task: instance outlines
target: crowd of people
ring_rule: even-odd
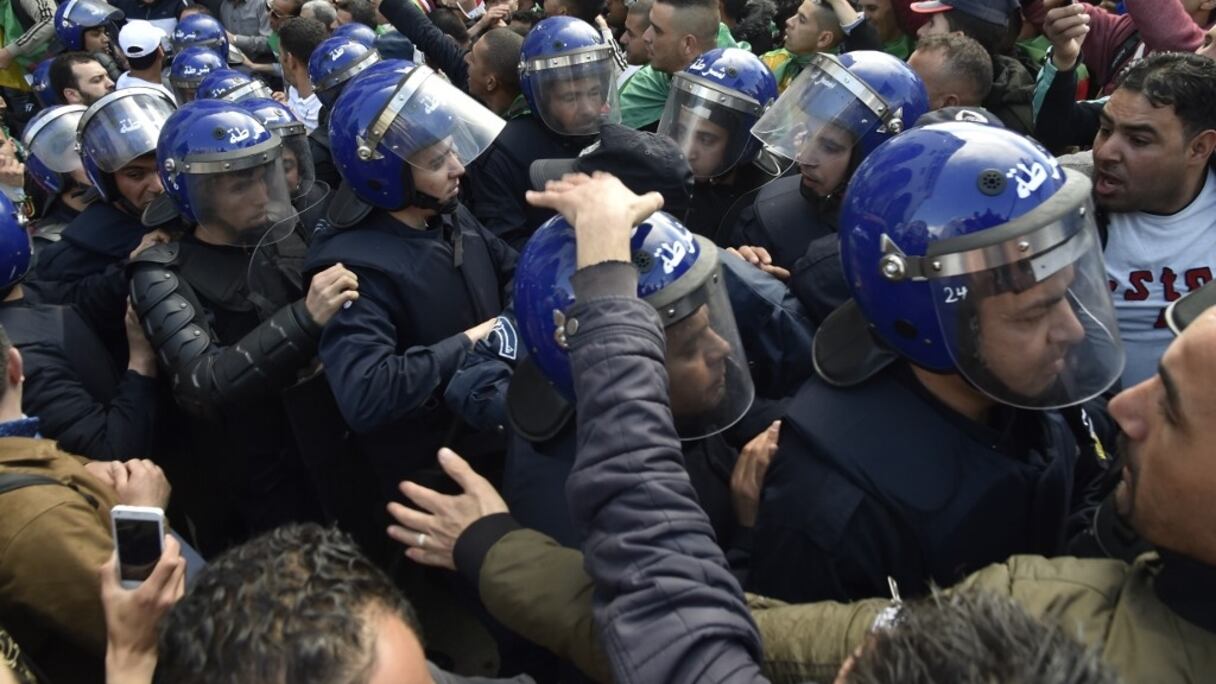
[[[1216,413],[1216,140],[1216,0],[228,0],[0,0],[0,682],[336,682],[1197,682],[1216,677]],[[163,510],[165,534],[145,580],[129,582],[114,537],[122,507]]]

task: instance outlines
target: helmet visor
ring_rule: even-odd
[[[682,440],[696,440],[724,431],[736,423],[749,409],[754,398],[754,389],[743,346],[726,290],[716,247],[708,241],[692,239],[688,244],[671,245],[677,253],[681,248],[703,250],[700,259],[712,261],[711,271],[700,285],[674,302],[664,303],[652,300],[665,324],[666,358],[672,414],[678,434]],[[661,268],[664,258],[676,258],[678,254],[659,254],[656,265]]]
[[[972,384],[1001,403],[1032,409],[1049,409],[1075,405],[1106,391],[1122,374],[1124,355],[1108,285],[1092,204],[1087,195],[1085,202],[1051,223],[998,244],[947,254],[934,254],[929,257],[949,275],[930,279],[937,317],[956,367]]]
[[[316,182],[315,167],[306,133],[294,134],[284,134],[280,131],[280,136],[283,143],[282,161],[287,187],[292,197],[297,198],[308,194]]]
[[[78,106],[63,106],[51,109],[34,121],[26,130],[25,144],[31,156],[36,158],[49,170],[59,173],[68,173],[81,168],[82,164],[76,148],[76,129],[85,110]]]
[[[63,15],[63,19],[74,24],[87,28],[97,27],[110,22],[116,22],[122,19],[124,15],[118,8],[101,0],[69,0]]]
[[[595,135],[603,123],[618,123],[620,119],[617,83],[617,69],[609,46],[599,46],[568,54],[535,60],[527,65],[532,73],[531,82],[532,91],[541,119],[551,130],[564,135]]]
[[[795,80],[757,122],[751,132],[767,147],[785,158],[805,163],[813,163],[818,154],[847,152],[866,134],[881,127],[888,109],[879,96],[832,58],[819,55]]]
[[[418,67],[402,78],[395,92],[365,138],[369,151],[376,149],[376,143],[417,168],[435,171],[453,158],[464,166],[481,154],[494,140],[505,124],[501,118],[427,68]],[[382,138],[376,134],[382,129]]]
[[[742,160],[750,142],[750,131],[762,109],[755,101],[718,89],[694,77],[682,73],[675,76],[657,132],[674,140],[683,152],[696,178],[702,180],[719,176],[728,172]]]
[[[93,111],[81,135],[82,150],[89,155],[101,171],[111,173],[120,169],[135,158],[154,151],[162,128],[165,122],[174,111],[174,106],[162,92],[134,93],[129,89],[115,92],[119,97],[104,103],[101,107]]]
[[[249,98],[272,98],[273,93],[269,87],[263,82],[255,78],[248,82],[235,87],[223,93],[218,99],[225,101],[236,103]]]
[[[228,172],[185,174],[186,194],[191,200],[193,212],[199,223],[224,236],[223,242],[232,246],[253,247],[275,243],[291,234],[298,218],[288,189],[282,156],[278,155],[271,161]]]

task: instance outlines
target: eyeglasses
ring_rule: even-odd
[[[297,16],[292,14],[282,14],[277,11],[274,6],[274,0],[266,0],[265,5],[271,16],[277,19],[284,20]]]

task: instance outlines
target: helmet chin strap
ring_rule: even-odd
[[[409,204],[420,208],[433,210],[441,214],[448,214],[453,213],[456,209],[459,201],[455,195],[450,199],[445,201],[426,193],[415,190],[414,195]]]

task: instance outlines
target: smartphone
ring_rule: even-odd
[[[1207,284],[1170,303],[1165,310],[1165,321],[1170,330],[1177,336],[1180,332],[1209,308],[1216,305],[1216,280]]]
[[[118,574],[122,586],[129,589],[138,587],[151,574],[163,551],[164,527],[164,512],[161,508],[119,505],[111,509],[112,532],[118,556]]]

